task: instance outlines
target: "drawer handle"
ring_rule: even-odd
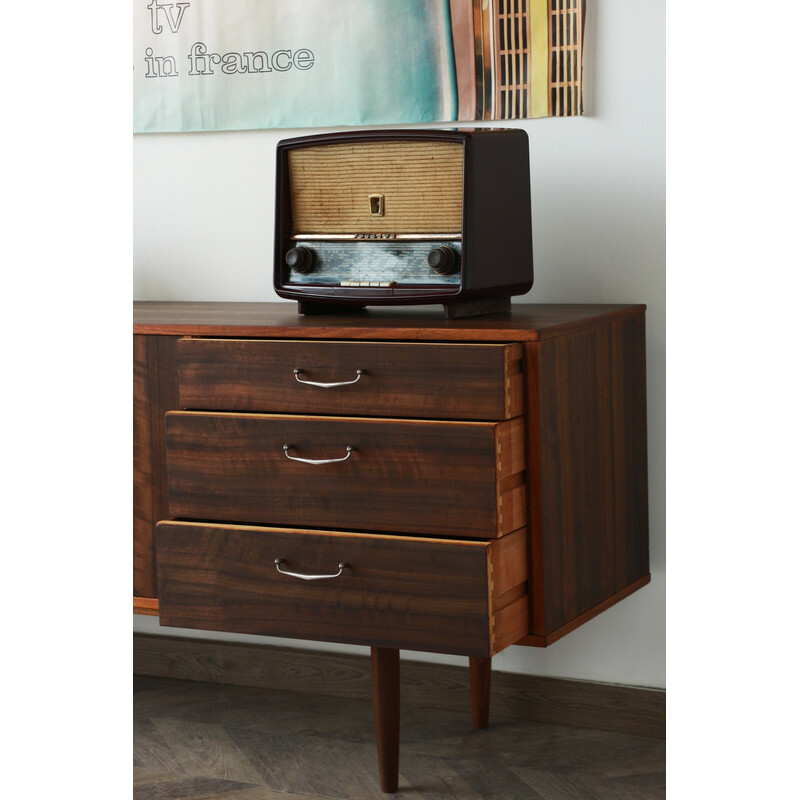
[[[347,445],[346,450],[346,454],[343,458],[323,459],[319,460],[302,458],[290,455],[288,451],[293,445],[283,444],[283,450],[287,458],[293,461],[315,465],[320,465],[343,462],[349,459],[354,449],[351,445]]]
[[[304,580],[311,580],[330,579],[339,577],[348,564],[344,562],[340,562],[338,565],[338,572],[334,574],[320,575],[310,575],[292,572],[281,569],[281,564],[285,563],[285,559],[279,558],[275,558],[275,564],[276,568],[279,573]]]
[[[362,369],[357,369],[356,372],[357,377],[353,380],[340,382],[326,383],[304,380],[298,376],[303,373],[303,369],[294,369],[294,375],[296,380],[301,384],[323,388],[332,388],[356,384],[361,378],[364,373]]]

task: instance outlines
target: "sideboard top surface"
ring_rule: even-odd
[[[327,339],[345,338],[350,339],[447,340],[535,341],[576,332],[602,324],[644,314],[645,305],[589,304],[513,304],[510,313],[446,320],[440,306],[423,307],[373,308],[362,312],[305,316],[297,314],[297,303],[135,301],[133,315],[134,333],[191,336],[218,336]]]

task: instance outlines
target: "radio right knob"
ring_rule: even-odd
[[[305,247],[299,246],[288,250],[285,256],[285,263],[292,269],[299,273],[304,274],[311,272],[313,268],[313,251]]]
[[[454,249],[446,245],[442,245],[433,249],[428,255],[428,265],[438,274],[445,275],[451,272],[457,264],[458,259],[458,255]]]

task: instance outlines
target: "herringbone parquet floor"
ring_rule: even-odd
[[[353,700],[306,693],[278,691],[148,677],[134,678],[134,800],[315,800],[321,798],[357,799],[389,797],[379,791],[371,698]],[[492,717],[488,730],[473,731],[468,707],[461,713],[415,707],[403,702],[401,712],[400,788],[397,797],[416,800],[646,800],[665,797],[665,741],[595,730]]]

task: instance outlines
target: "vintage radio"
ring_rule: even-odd
[[[448,318],[509,311],[511,296],[527,293],[533,282],[533,269],[528,138],[522,129],[360,131],[281,140],[277,147],[275,256],[274,283],[278,296],[298,300],[300,313],[309,314],[376,305],[442,303]]]

